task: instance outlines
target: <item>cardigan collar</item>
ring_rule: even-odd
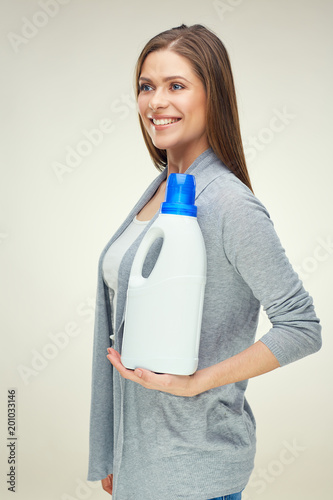
[[[205,188],[209,184],[217,177],[221,175],[222,170],[229,173],[231,172],[216,155],[212,149],[208,148],[200,155],[193,162],[184,173],[194,175],[196,180],[196,199]],[[163,181],[167,178],[168,172],[167,166],[161,173],[150,185],[147,189],[131,212],[129,217],[131,221],[134,216],[144,207]],[[157,212],[151,220],[151,222],[156,219],[160,212]]]
[[[196,180],[196,199],[209,183],[213,181],[217,177],[221,175],[221,170],[223,170],[230,173],[230,171],[215,154],[211,148],[209,148],[199,155],[184,173],[194,175]],[[167,178],[168,171],[167,166],[151,183],[133,208],[123,223],[110,241],[108,246],[123,232],[133,219],[142,209],[151,198],[163,181]],[[159,214],[159,210],[153,217],[147,226],[147,229],[155,221]]]

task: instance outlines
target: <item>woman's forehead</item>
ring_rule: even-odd
[[[186,78],[195,76],[191,63],[187,58],[171,50],[165,49],[159,50],[150,53],[143,62],[139,78],[148,78],[155,75],[165,79],[175,76]]]

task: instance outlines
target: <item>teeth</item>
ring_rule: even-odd
[[[179,118],[174,118],[176,119],[161,119],[159,120],[153,119],[153,123],[156,125],[165,125],[173,123],[179,120],[177,119]]]

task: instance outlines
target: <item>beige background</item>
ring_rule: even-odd
[[[148,183],[157,175],[146,152],[138,125],[132,91],[133,68],[140,49],[149,38],[162,30],[181,24],[204,23],[220,36],[230,53],[238,95],[242,132],[255,192],[269,210],[285,249],[313,298],[323,326],[324,346],[320,353],[250,382],[248,396],[258,422],[258,449],[255,471],[243,499],[260,500],[331,498],[332,434],[332,316],[332,275],[333,261],[331,128],[332,116],[332,2],[327,0],[226,0],[222,1],[174,0],[149,2],[92,0],[1,0],[2,142],[0,214],[2,376],[1,383],[1,498],[13,498],[6,488],[7,458],[6,389],[17,388],[18,435],[17,450],[17,500],[62,500],[107,498],[96,483],[86,483],[93,313],[98,259],[101,250]],[[270,327],[263,316],[258,330],[258,338]]]

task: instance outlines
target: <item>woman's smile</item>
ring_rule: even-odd
[[[182,118],[170,117],[165,117],[163,116],[159,117],[155,116],[157,117],[150,118],[151,121],[156,130],[162,130],[166,128],[171,125],[178,123],[181,119]]]

